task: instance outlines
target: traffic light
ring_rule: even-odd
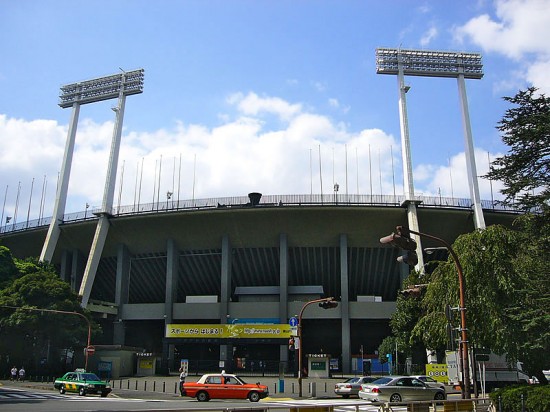
[[[411,287],[403,290],[400,292],[401,294],[407,297],[411,296],[414,297],[419,297],[421,294],[421,289],[423,289],[419,286],[414,286],[416,287]]]
[[[319,307],[326,309],[336,308],[338,306],[338,302],[333,300],[329,300],[331,301],[324,301],[319,303]]]
[[[415,240],[411,239],[410,232],[408,228],[403,226],[396,226],[396,233],[393,233],[380,239],[380,243],[385,244],[389,244],[395,247],[405,250],[406,252],[405,254],[397,258],[398,262],[405,263],[411,266],[415,266],[418,262],[418,257],[415,251],[416,251],[417,245]]]
[[[418,256],[416,252],[412,251],[406,251],[406,253],[402,255],[397,258],[397,262],[404,263],[410,266],[414,266],[419,263],[418,262]]]

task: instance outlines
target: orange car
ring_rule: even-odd
[[[183,383],[182,396],[196,397],[198,401],[204,402],[213,399],[248,399],[252,402],[257,402],[269,395],[268,387],[259,383],[253,384],[248,384],[239,377],[232,374],[221,373],[219,374],[205,374],[196,382],[187,382]]]

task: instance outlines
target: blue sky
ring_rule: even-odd
[[[384,194],[402,193],[402,179],[397,78],[376,74],[375,51],[376,47],[482,52],[485,78],[466,82],[479,176],[487,172],[488,160],[506,152],[495,126],[508,107],[501,97],[514,95],[518,90],[534,85],[548,94],[550,81],[550,9],[548,0],[453,1],[449,0],[345,1],[228,0],[166,1],[114,1],[0,0],[0,37],[3,41],[0,67],[0,200],[6,217],[19,209],[17,221],[40,214],[38,208],[44,196],[44,215],[51,215],[71,110],[58,107],[60,85],[139,68],[145,68],[144,93],[127,98],[116,192],[121,204],[132,204],[136,196],[137,178],[143,165],[142,199],[153,198],[158,166],[162,161],[161,192],[174,191],[180,199],[240,196],[256,190],[265,194],[299,194],[320,193],[319,156],[321,152],[323,193],[330,194],[334,183],[340,183],[340,193],[361,194]],[[469,196],[465,175],[464,146],[456,79],[406,78],[411,87],[407,99],[416,195]],[[100,206],[114,121],[113,101],[82,106],[66,212],[83,210],[86,204]],[[481,198],[491,199],[489,182],[480,181]],[[493,196],[498,197],[499,182],[493,182]]]

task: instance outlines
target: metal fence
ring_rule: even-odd
[[[405,196],[381,195],[335,194],[264,195],[255,207],[264,207],[336,206],[343,207],[401,206],[405,200]],[[234,208],[244,208],[253,206],[247,196],[230,197],[180,200],[169,200],[150,203],[126,205],[113,207],[108,213],[114,216],[122,216],[174,212]],[[461,209],[471,209],[472,203],[470,199],[456,198],[437,196],[416,196],[413,201],[418,203],[419,207]],[[10,223],[0,222],[0,234],[5,233],[22,231],[45,227],[51,223],[52,217],[41,217],[41,218],[18,222],[14,221]],[[98,215],[106,212],[98,208],[93,208],[82,211],[64,214],[63,223],[70,223],[98,219]],[[516,213],[522,212],[518,208],[495,201],[482,201],[482,209],[499,212]]]

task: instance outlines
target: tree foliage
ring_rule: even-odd
[[[81,313],[90,319],[90,315],[81,308],[78,297],[71,289],[69,283],[62,281],[52,265],[40,263],[33,259],[18,260],[5,258],[1,263],[0,273],[4,273],[6,266],[11,271],[15,266],[17,274],[11,282],[7,282],[4,288],[0,289],[0,353],[9,356],[14,361],[25,362],[28,369],[35,368],[42,359],[47,359],[51,362],[58,358],[56,349],[73,348],[80,348],[86,344],[88,331],[87,323],[78,315],[62,314],[36,310],[42,309]]]
[[[18,270],[13,260],[13,257],[10,250],[4,246],[0,246],[0,289],[1,289],[10,282],[18,276]]]
[[[542,261],[537,259],[526,246],[528,238],[521,232],[497,225],[460,236],[454,243],[453,248],[459,257],[463,270],[465,284],[468,339],[471,345],[490,349],[497,354],[507,354],[509,361],[521,360],[530,372],[540,377],[542,369],[550,367],[550,317],[548,313],[549,287],[547,272],[542,266]],[[428,288],[422,301],[423,313],[412,332],[412,339],[422,340],[427,347],[440,348],[446,341],[446,319],[443,314],[446,306],[459,307],[459,288],[457,270],[454,262],[450,256],[447,261],[439,265],[432,274]],[[453,326],[460,327],[458,313]]]
[[[502,181],[506,187],[501,191],[506,197],[506,203],[515,203],[526,210],[543,207],[548,208],[550,204],[550,99],[543,94],[537,94],[537,88],[530,88],[524,91],[520,91],[513,97],[503,98],[515,106],[507,110],[496,128],[502,133],[502,140],[510,148],[507,154],[494,160],[490,167],[490,172],[484,177]]]
[[[550,254],[550,99],[536,93],[535,87],[504,99],[515,106],[506,112],[497,129],[502,132],[502,141],[510,147],[509,152],[492,163],[490,171],[485,177],[502,181],[505,187],[502,192],[506,197],[504,203],[514,204],[525,212],[516,219],[513,230],[502,226],[493,226],[460,236],[452,246],[459,257],[465,279],[468,339],[471,345],[488,348],[499,354],[506,353],[510,361],[521,360],[526,370],[535,375],[542,383],[547,382],[541,370],[550,368],[550,282],[547,259]],[[459,287],[457,271],[454,261],[450,255],[448,260],[440,263],[431,275],[426,275],[421,283],[429,283],[426,291],[419,298],[397,299],[397,311],[391,319],[392,329],[398,340],[410,345],[421,343],[430,348],[441,349],[447,342],[445,306],[459,307]],[[458,317],[453,326],[460,327]]]

